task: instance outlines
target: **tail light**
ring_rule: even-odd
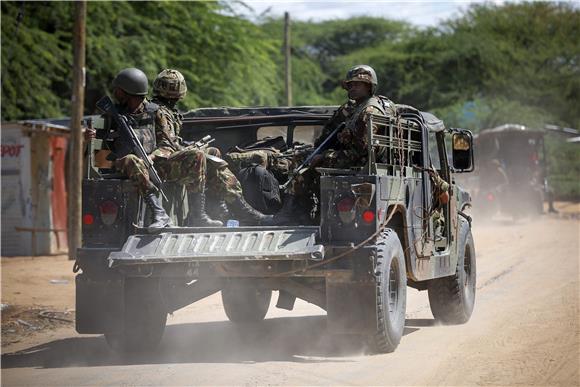
[[[495,199],[495,197],[493,193],[489,192],[486,197],[489,202],[493,202]]]
[[[340,220],[344,223],[351,223],[355,218],[355,200],[352,196],[348,196],[342,198],[338,201],[336,206],[339,216]]]
[[[94,217],[92,214],[88,213],[86,214],[84,214],[82,218],[83,224],[88,225],[92,225],[94,222]]]
[[[118,212],[118,204],[111,200],[108,200],[103,202],[99,205],[99,209],[102,223],[106,225],[110,225],[114,224],[117,218]]]
[[[375,219],[375,214],[374,212],[370,210],[367,210],[362,213],[362,219],[365,223],[369,224],[373,222]]]

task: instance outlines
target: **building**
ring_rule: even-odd
[[[68,119],[59,121],[26,121],[15,123],[2,123],[1,134],[1,252],[1,256],[34,255],[47,255],[67,251],[67,211],[66,170],[65,165],[70,129],[62,123],[68,124]]]

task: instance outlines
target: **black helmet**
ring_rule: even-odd
[[[148,92],[148,81],[147,77],[144,72],[136,68],[127,68],[122,70],[117,74],[112,83],[112,86],[120,88],[128,94],[133,95],[145,96]]]
[[[353,67],[347,72],[345,81],[344,82],[345,84],[351,82],[356,81],[368,83],[372,85],[371,92],[374,94],[378,83],[376,74],[373,68],[367,65],[358,65]]]

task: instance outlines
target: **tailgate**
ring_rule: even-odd
[[[183,232],[173,229],[169,232],[157,234],[139,234],[130,236],[127,240],[121,251],[110,253],[108,258],[110,267],[122,265],[181,262],[260,260],[302,260],[306,259],[321,260],[324,256],[324,247],[315,243],[319,231],[319,227],[297,227],[295,228],[276,228],[253,230],[244,229],[238,230],[230,228],[222,230],[216,230],[188,232]]]

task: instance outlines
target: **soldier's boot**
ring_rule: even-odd
[[[229,218],[229,212],[226,201],[223,199],[219,199],[221,200],[218,200],[215,206],[215,217],[216,217],[223,220]]]
[[[210,218],[206,211],[206,199],[204,189],[200,192],[188,192],[189,211],[188,218],[188,226],[209,227],[222,227],[223,223],[218,220],[214,220]]]
[[[164,208],[162,207],[161,202],[154,190],[150,190],[144,195],[144,199],[145,203],[151,214],[151,222],[148,227],[151,228],[161,228],[168,227],[172,225],[170,217],[167,214]]]
[[[259,211],[255,209],[241,196],[237,196],[235,200],[228,204],[228,208],[233,216],[243,224],[258,225],[270,225],[274,217],[271,215],[264,214]]]
[[[207,214],[210,218],[216,220],[221,220],[224,224],[226,220],[230,218],[226,202],[223,198],[212,198],[206,194],[206,198],[205,209]]]

